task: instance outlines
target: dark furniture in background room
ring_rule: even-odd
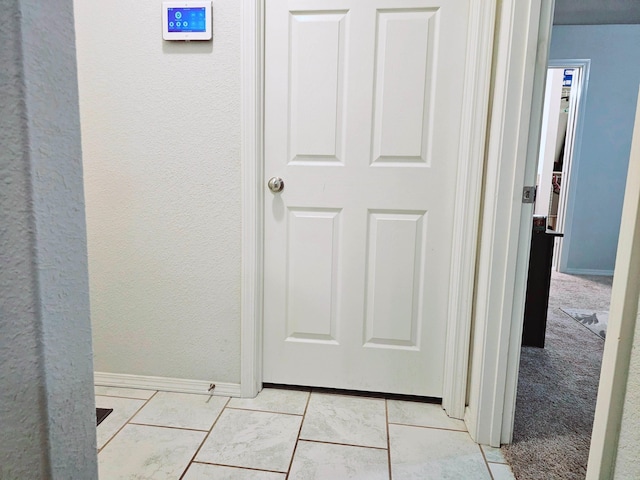
[[[547,229],[547,216],[534,215],[533,224],[525,304],[524,321],[522,345],[544,348],[548,306],[554,243],[556,237],[563,237],[562,233]]]

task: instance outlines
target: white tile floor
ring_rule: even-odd
[[[242,480],[246,479],[267,480],[345,480],[349,479],[380,480],[428,479],[505,480],[514,478],[499,449],[480,447],[469,438],[463,422],[448,418],[439,405],[316,392],[273,389],[265,389],[254,399],[231,399],[223,397],[96,386],[96,406],[115,409],[98,427],[98,453],[100,479],[202,480],[207,479]]]

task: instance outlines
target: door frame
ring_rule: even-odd
[[[471,365],[465,423],[474,441],[496,447],[512,441],[521,344],[533,204],[522,202],[524,186],[535,186],[537,162],[554,4],[554,0],[504,0],[498,13],[492,88],[492,106],[485,166],[483,206],[476,283]]]
[[[576,162],[580,157],[584,124],[584,114],[586,107],[586,100],[589,82],[591,59],[565,59],[559,60],[555,59],[548,62],[548,68],[572,68],[580,71],[580,76],[576,87],[577,97],[572,115],[568,120],[573,123],[572,137],[570,141],[569,162],[563,169],[561,197],[558,208],[558,230],[564,233],[564,238],[556,238],[554,250],[556,255],[555,264],[557,270],[563,272],[567,271],[568,261],[568,255],[564,245],[570,243],[572,226],[571,222],[566,220],[572,218],[575,202],[575,188],[572,188],[572,179],[576,179],[580,165]],[[565,145],[565,159],[568,153]],[[566,176],[564,172],[566,168]]]
[[[262,372],[263,278],[263,234],[264,230],[263,207],[264,186],[262,181],[264,167],[263,142],[263,120],[264,102],[263,98],[264,72],[264,0],[242,0],[240,4],[241,12],[241,149],[240,153],[241,169],[242,232],[241,255],[241,367],[240,376],[241,396],[245,398],[254,398],[262,388]]]
[[[512,315],[492,317],[487,309],[478,314],[478,294],[503,292],[516,275],[496,277],[501,266],[490,261],[502,257],[515,267],[521,216],[526,207],[513,209],[506,222],[486,223],[489,203],[498,209],[497,196],[486,192],[504,184],[512,201],[507,201],[509,208],[520,206],[520,193],[523,182],[513,178],[514,167],[520,173],[524,169],[525,157],[512,156],[509,163],[503,154],[507,149],[520,153],[527,149],[530,110],[536,99],[526,93],[533,90],[532,71],[536,65],[540,5],[554,0],[513,0],[493,1],[471,0],[471,23],[475,28],[470,32],[469,53],[474,58],[473,73],[465,72],[465,94],[474,99],[464,118],[473,118],[474,112],[487,109],[489,87],[497,81],[510,80],[503,90],[492,88],[493,100],[489,111],[491,139],[495,135],[496,141],[486,144],[489,119],[474,125],[467,121],[462,136],[470,141],[460,143],[459,154],[479,159],[467,169],[460,169],[457,181],[464,195],[457,199],[454,236],[462,247],[452,262],[454,269],[450,286],[450,316],[461,320],[448,323],[443,404],[450,416],[460,418],[464,415],[473,439],[483,439],[487,429],[475,421],[483,411],[492,412],[491,421],[502,416],[502,409],[495,409],[497,396],[481,397],[477,403],[471,403],[474,383],[486,390],[496,383],[504,384],[507,373],[506,357],[510,354],[509,343],[502,340],[497,346],[487,340],[489,331],[511,326]],[[254,397],[262,389],[262,315],[264,195],[263,174],[264,0],[242,0],[241,63],[241,112],[242,225],[241,336],[241,392],[243,397]],[[482,249],[484,236],[496,236],[505,231],[509,241],[506,249]],[[493,370],[481,360],[492,355],[504,357],[502,373]],[[525,301],[502,299],[502,313],[512,313],[508,307]],[[514,140],[504,133],[515,126],[518,134]],[[473,345],[471,341],[472,316],[475,323]],[[494,45],[494,36],[504,40]],[[525,57],[516,47],[524,47]],[[524,36],[517,33],[523,29],[528,33]],[[552,24],[548,13],[548,31]],[[509,102],[518,108],[506,108]],[[481,214],[484,228],[479,227]],[[470,363],[470,347],[474,349]],[[504,404],[504,389],[500,405]],[[519,267],[524,260],[517,258]]]

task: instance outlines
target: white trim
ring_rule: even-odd
[[[636,113],[634,130],[622,214],[610,308],[609,321],[603,356],[602,364],[586,480],[606,480],[614,477],[620,432],[626,395],[631,355],[634,343],[640,293],[640,98],[639,95]]]
[[[529,262],[529,252],[531,244],[531,215],[529,210],[523,205],[519,231],[518,256],[514,281],[519,285],[514,290],[513,305],[510,318],[511,332],[509,339],[509,351],[506,371],[502,372],[507,376],[505,382],[504,405],[502,415],[502,426],[501,443],[511,443],[513,436],[513,427],[515,419],[516,399],[524,318],[524,309]],[[537,161],[539,153],[545,83],[551,38],[554,6],[554,0],[538,0],[539,13],[538,18],[537,41],[532,44],[530,48],[537,48],[535,65],[532,77],[533,87],[531,110],[524,176],[526,185],[534,185],[538,169]]]
[[[522,326],[532,208],[531,204],[521,204],[522,188],[535,178],[535,165],[537,158],[537,142],[534,149],[530,143],[539,139],[543,95],[539,91],[539,77],[534,82],[534,74],[541,65],[545,73],[553,5],[553,0],[506,0],[500,3],[495,44],[492,107],[485,170],[484,195],[474,309],[474,331],[469,389],[469,406],[465,413],[465,421],[470,434],[476,442],[497,447],[513,427],[504,425],[504,416],[514,405]]]
[[[184,393],[203,394],[220,396],[241,397],[241,389],[239,384],[224,383],[164,377],[147,376],[98,372],[94,372],[94,384],[100,386],[142,389]],[[216,384],[214,389],[211,393],[209,389],[211,384]]]
[[[263,149],[262,145],[263,130],[262,126],[263,118],[263,75],[262,62],[263,0],[242,0],[241,65],[241,103],[242,107],[241,132],[242,208],[241,332],[241,384],[243,397],[255,397],[262,387],[262,310],[263,187]]]
[[[575,275],[584,275],[605,276],[614,276],[614,270],[608,270],[586,269],[581,269],[569,268],[565,270],[564,269],[564,273]]]
[[[456,181],[457,196],[454,213],[453,251],[451,265],[451,278],[449,286],[447,333],[446,339],[443,394],[443,407],[450,417],[463,418],[466,401],[474,279],[478,241],[478,230],[484,154],[487,128],[487,115],[491,77],[491,65],[495,24],[496,1],[476,0],[470,4],[467,55],[463,93],[463,109],[458,158],[460,167]]]
[[[513,304],[509,320],[511,324],[507,360],[507,365],[500,373],[506,376],[501,425],[500,443],[505,444],[511,443],[513,435],[523,324],[530,246],[532,229],[531,220],[532,210],[523,204],[519,224],[519,239],[517,247],[517,262],[513,281],[516,285],[513,295]],[[535,63],[529,75],[532,83],[532,95],[530,104],[529,131],[526,141],[527,142],[524,169],[524,185],[535,185],[541,131],[548,58],[554,9],[554,0],[537,0],[531,10],[531,30],[529,34],[530,48],[535,51]],[[537,20],[537,29],[532,25]]]
[[[563,186],[566,190],[567,194],[564,209],[562,229],[564,237],[556,241],[560,244],[558,267],[560,272],[571,273],[568,267],[568,252],[569,248],[564,247],[571,245],[572,227],[572,218],[575,204],[576,188],[571,188],[571,183],[572,179],[576,179],[579,171],[586,105],[587,93],[589,84],[591,59],[555,59],[548,61],[547,68],[580,68],[582,71],[578,93],[579,96],[575,113],[576,117],[575,130],[572,144],[571,162],[569,166],[568,184],[565,177],[563,177]]]

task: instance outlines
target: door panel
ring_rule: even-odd
[[[438,15],[437,9],[421,10],[389,11],[378,12],[377,19],[376,58],[373,151],[372,159],[375,165],[383,165],[387,162],[414,162],[426,164],[428,156],[426,151],[430,141],[422,136],[426,133],[429,137],[431,129],[424,130],[429,123],[429,114],[431,110],[430,77],[433,71],[434,30]]]
[[[366,322],[365,347],[400,348],[419,349],[419,332],[422,322],[422,291],[424,279],[424,265],[423,261],[426,236],[426,226],[425,213],[381,212],[369,212],[369,229],[368,244]]]
[[[270,0],[266,2],[265,77],[265,184],[270,176],[283,177],[286,186],[281,193],[265,192],[264,337],[264,381],[268,382],[435,396],[442,396],[446,328],[452,249],[456,176],[459,162],[463,75],[466,63],[466,40],[469,17],[468,0]]]
[[[290,136],[291,142],[290,149],[292,161],[304,161],[325,160],[340,161],[342,146],[342,120],[344,80],[344,56],[346,12],[297,12],[291,14],[289,50],[291,54],[290,75],[290,103],[291,113]]]
[[[287,301],[287,341],[318,341],[336,343],[337,321],[337,284],[335,280],[338,276],[339,234],[339,210],[322,210],[318,211],[291,209],[289,213],[288,256]],[[313,251],[313,255],[309,255],[309,251]]]

